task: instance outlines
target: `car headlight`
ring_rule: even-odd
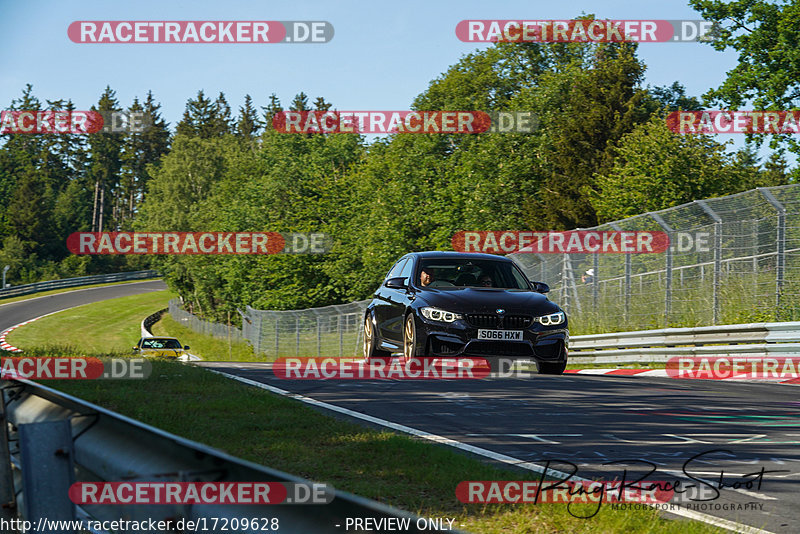
[[[452,312],[433,307],[423,307],[419,309],[425,319],[450,323],[463,318],[463,315]]]
[[[552,314],[538,317],[534,318],[534,322],[538,322],[544,326],[549,326],[558,325],[564,323],[566,318],[564,312],[558,312]]]

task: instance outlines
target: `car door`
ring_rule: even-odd
[[[386,287],[386,281],[399,276],[408,259],[407,257],[403,257],[395,264],[386,276],[381,285],[373,296],[374,307],[373,308],[379,334],[382,340],[395,340],[395,336],[391,332],[392,329],[397,327],[391,323],[395,318],[393,314],[394,302],[398,297],[396,289]]]
[[[403,336],[404,314],[406,309],[410,303],[415,297],[414,293],[407,288],[410,284],[414,267],[414,257],[409,257],[397,276],[405,279],[406,289],[391,289],[388,302],[388,315],[386,323],[386,330],[385,339],[389,340],[398,344],[403,344]]]

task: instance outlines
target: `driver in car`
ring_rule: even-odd
[[[432,271],[427,269],[423,269],[420,274],[420,284],[425,287],[429,286],[434,280]]]
[[[435,287],[451,287],[455,285],[447,280],[436,280],[434,276],[433,272],[430,268],[426,267],[421,270],[420,277],[420,284],[424,287],[434,288]]]

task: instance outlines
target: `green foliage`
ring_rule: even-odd
[[[719,87],[709,90],[704,96],[707,103],[721,105],[734,109],[752,105],[753,110],[786,110],[797,109],[800,104],[800,48],[798,44],[798,28],[800,24],[800,3],[795,1],[745,0],[726,1],[718,0],[690,0],[690,5],[700,13],[705,20],[715,21],[721,28],[711,44],[717,50],[733,49],[739,53],[738,64],[728,72],[726,78]],[[770,135],[770,145],[774,148],[785,142],[794,153],[800,153],[800,144],[789,135]],[[749,135],[750,142],[763,141],[765,135]]]
[[[725,153],[725,146],[706,135],[682,135],[670,131],[663,116],[654,115],[650,121],[637,127],[630,133],[623,136],[615,150],[615,157],[611,168],[595,176],[597,189],[588,195],[601,222],[620,219],[651,211],[661,210],[700,199],[730,194],[762,186],[782,185],[787,183],[786,162],[778,155],[767,162],[765,170],[761,171],[754,153],[747,149],[734,154]]]
[[[617,157],[609,170],[596,176],[597,190],[591,198],[600,220],[604,222],[679,205],[697,199],[720,195],[731,190],[736,174],[725,154],[723,145],[715,142],[711,136],[697,135],[679,135],[669,130],[663,117],[654,116],[649,122],[640,126],[622,138],[616,150]]]

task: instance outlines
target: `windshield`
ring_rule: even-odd
[[[178,340],[171,339],[146,339],[142,341],[142,348],[147,349],[180,349],[182,348]]]
[[[420,263],[420,267],[415,277],[416,285],[423,287],[430,287],[439,289],[473,287],[471,288],[492,288],[526,290],[530,289],[527,280],[514,264],[506,261],[448,258],[446,259],[423,259]]]

